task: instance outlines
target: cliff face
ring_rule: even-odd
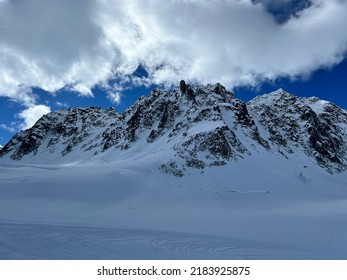
[[[267,141],[268,141],[273,149],[283,154],[294,154],[301,151],[323,168],[331,172],[337,171],[340,172],[346,169],[347,158],[346,153],[347,119],[347,115],[346,111],[329,102],[320,100],[314,97],[310,98],[298,98],[281,89],[276,92],[258,97],[249,102],[247,105],[251,113],[252,117],[263,132]]]
[[[237,162],[260,152],[272,153],[284,157],[299,153],[303,154],[321,167],[331,173],[345,171],[347,164],[347,134],[347,112],[333,104],[314,98],[298,98],[282,90],[258,97],[247,103],[242,102],[220,84],[192,87],[182,81],[179,88],[171,92],[158,89],[154,90],[146,97],[141,98],[121,115],[111,108],[106,110],[95,107],[85,109],[77,108],[53,112],[44,116],[31,128],[15,135],[0,152],[0,160],[22,160],[26,161],[50,159],[56,161],[74,161],[80,159],[89,160],[107,154],[109,158],[117,159],[131,153],[158,153],[162,155],[158,164],[159,170],[178,176],[184,176],[190,168],[202,170],[209,167],[215,167]]]

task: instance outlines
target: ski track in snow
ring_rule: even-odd
[[[182,233],[138,230],[130,230],[82,226],[17,223],[0,222],[0,259],[295,259],[299,257],[303,259],[309,259],[326,258],[326,256],[312,252],[308,253],[302,248],[289,248],[276,244],[255,242]]]

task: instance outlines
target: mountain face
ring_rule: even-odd
[[[311,158],[320,166],[331,172],[341,172],[346,169],[347,157],[346,141],[347,131],[347,112],[344,110],[329,102],[320,100],[316,97],[306,98],[298,98],[281,89],[273,93],[258,97],[252,100],[248,103],[248,108],[251,113],[252,117],[265,134],[265,138],[271,143],[272,149],[277,149],[278,152],[284,155],[289,154],[294,154],[298,151],[303,151],[305,155]]]
[[[85,109],[77,108],[52,112],[42,117],[32,128],[18,133],[0,150],[0,160],[43,161],[67,161],[98,159],[106,157],[116,160],[131,154],[139,154],[147,153],[158,154],[158,168],[163,172],[182,177],[191,169],[197,169],[202,171],[206,168],[225,165],[231,162],[237,162],[258,153],[271,153],[289,159],[292,155],[302,154],[320,167],[331,173],[345,171],[347,166],[347,112],[331,103],[314,98],[298,98],[281,89],[270,94],[259,96],[247,103],[242,102],[220,84],[193,87],[181,80],[179,88],[172,91],[155,89],[146,97],[142,97],[121,115],[111,108],[105,110],[95,107]]]

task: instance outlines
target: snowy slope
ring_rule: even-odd
[[[246,104],[236,98],[219,84],[193,88],[182,83],[180,88],[172,92],[155,90],[147,98],[142,98],[121,115],[111,109],[89,108],[55,112],[45,116],[32,129],[18,133],[4,148],[0,163],[0,258],[31,259],[43,258],[102,259],[148,259],[152,258],[175,259],[316,259],[347,259],[347,174],[345,170],[346,112],[332,104],[313,98],[298,98],[281,90],[255,99]]]
[[[106,227],[99,227],[68,225],[13,223],[0,223],[1,234],[0,242],[8,244],[2,247],[0,259],[91,259],[133,260],[144,259],[186,260],[199,259],[203,260],[216,259],[297,259],[299,255],[301,259],[323,259],[327,258],[323,250],[310,248],[310,246],[298,246],[290,247],[268,242],[259,242],[239,239],[173,232],[148,230],[121,229]],[[25,240],[25,242],[18,242],[18,240]]]
[[[222,166],[232,162],[238,162],[248,157],[264,151],[287,158],[292,154],[303,153],[315,163],[331,173],[345,171],[347,166],[346,157],[347,148],[346,135],[347,112],[333,104],[313,98],[298,98],[281,89],[271,94],[260,96],[246,104],[236,98],[220,84],[192,87],[182,82],[181,87],[171,92],[157,89],[151,92],[150,96],[141,98],[123,114],[119,114],[112,108],[105,110],[95,107],[84,109],[76,108],[51,113],[41,118],[31,129],[18,133],[0,152],[1,161],[15,160],[23,162],[52,163],[96,160],[97,161],[116,161],[134,154],[147,154],[156,153],[160,171],[182,177],[193,169],[204,170],[205,168]]]
[[[198,171],[191,172],[189,176],[177,177],[161,173],[154,164],[147,164],[151,158],[143,158],[136,162],[132,161],[99,165],[57,165],[1,164],[0,209],[0,220],[13,223],[27,221],[26,231],[21,231],[22,225],[10,232],[8,222],[1,225],[0,258],[120,258],[204,258],[241,258],[274,259],[298,258],[345,259],[347,255],[347,178],[345,174],[331,175],[310,162],[304,155],[289,161],[284,158],[275,156],[270,157],[265,152],[253,158],[242,161],[232,167],[207,168],[203,174]],[[71,254],[71,247],[51,252],[44,244],[72,243],[70,238],[77,240],[73,248],[75,253]],[[116,237],[123,231],[130,231],[130,241]],[[114,240],[114,250],[102,249]],[[31,240],[33,235],[41,237],[44,242]],[[129,256],[129,248],[134,248],[134,242],[138,245]],[[197,244],[200,249],[196,252],[190,248]],[[114,235],[105,241],[104,236],[110,234]],[[144,236],[143,231],[148,231],[149,236]],[[82,246],[87,241],[88,250]],[[156,248],[158,239],[163,241]],[[157,231],[165,231],[166,237]],[[89,227],[84,231],[83,224]],[[55,229],[54,224],[62,226]],[[190,236],[187,241],[185,234]],[[84,232],[81,237],[80,230]]]

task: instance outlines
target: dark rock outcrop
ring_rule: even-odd
[[[119,114],[111,108],[105,110],[94,106],[86,109],[75,108],[53,112],[44,116],[30,129],[17,133],[0,151],[0,157],[15,160],[52,157],[56,160],[74,160],[84,154],[88,158],[105,153],[119,155],[125,152],[135,153],[139,151],[152,150],[150,152],[165,151],[163,161],[159,166],[160,170],[181,177],[192,169],[200,170],[212,166],[220,166],[239,161],[260,151],[278,154],[287,158],[296,153],[302,153],[323,168],[329,172],[343,172],[347,166],[347,112],[332,104],[315,98],[298,98],[282,90],[266,95],[260,96],[247,103],[242,102],[220,84],[193,87],[181,81],[179,89],[171,91],[155,89],[146,97],[142,97],[123,113]]]

